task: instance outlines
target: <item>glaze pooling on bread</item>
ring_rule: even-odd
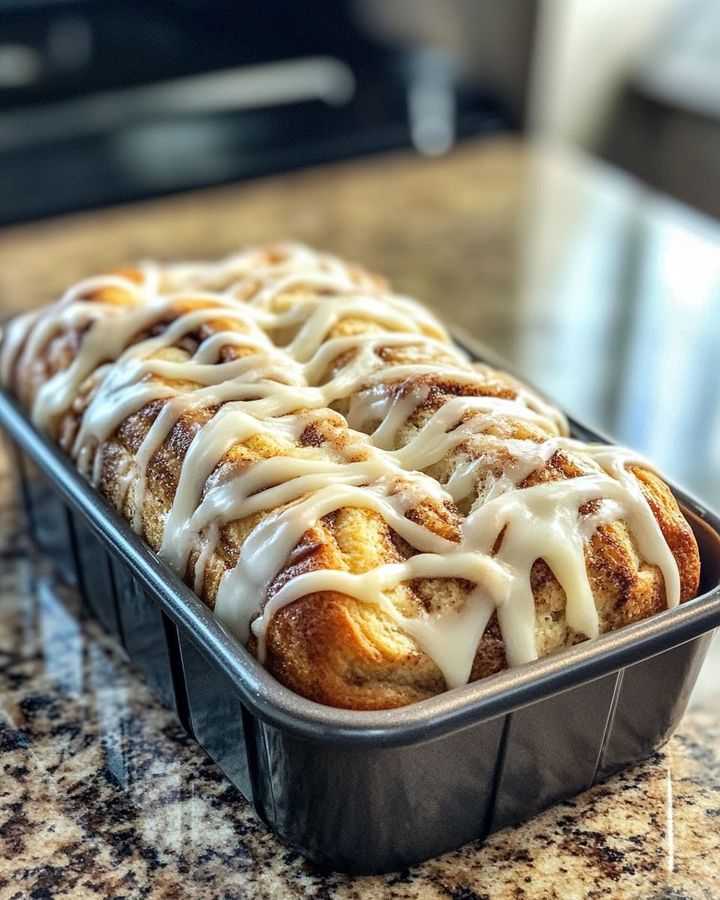
[[[2,374],[42,428],[49,430],[167,563],[181,573],[222,619],[286,684],[321,702],[360,708],[398,705],[509,666],[680,602],[696,591],[699,564],[693,537],[669,492],[641,459],[627,450],[571,440],[561,414],[514,378],[468,361],[429,312],[363,271],[298,245],[281,245],[247,251],[217,264],[142,266],[132,272],[89,279],[72,288],[55,306],[12,323],[3,341]]]

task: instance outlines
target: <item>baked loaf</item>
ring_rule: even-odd
[[[6,330],[0,362],[3,382],[115,507],[281,682],[304,696],[339,708],[374,709],[402,706],[630,623],[694,596],[699,582],[699,555],[693,534],[664,481],[628,450],[571,440],[563,416],[510,376],[470,362],[431,314],[362,269],[291,243],[248,250],[215,264],[144,265],[80,282],[53,305],[14,320]]]

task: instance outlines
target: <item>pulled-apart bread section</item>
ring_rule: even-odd
[[[174,568],[280,681],[304,696],[334,706],[362,709],[394,707],[413,702],[651,615],[696,594],[700,562],[693,534],[665,483],[637,455],[618,447],[583,444],[568,437],[564,416],[511,376],[470,362],[429,312],[365,270],[296,244],[280,244],[246,251],[214,264],[140,265],[74,285],[56,304],[12,321],[3,335],[2,381],[155,551]]]

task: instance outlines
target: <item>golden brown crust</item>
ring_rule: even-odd
[[[330,705],[355,709],[392,708],[432,696],[446,689],[444,678],[432,659],[380,609],[334,591],[309,594],[277,611],[267,629],[267,668],[284,684],[308,698]],[[298,574],[326,568],[362,573],[384,563],[404,561],[413,551],[374,511],[350,508],[326,516],[306,533],[268,589],[266,601]],[[585,546],[587,569],[603,632],[658,613],[666,605],[661,571],[643,561],[625,522],[600,525]],[[195,434],[218,411],[215,406],[183,414],[150,461],[141,516],[143,535],[156,551],[162,542],[164,524],[174,498],[184,458]],[[312,453],[347,462],[350,443],[343,415],[348,404],[337,403],[337,412],[311,417],[295,447],[257,435],[230,448],[207,484],[259,459]],[[682,601],[695,595],[699,580],[699,557],[695,538],[669,489],[656,474],[635,465],[631,470],[639,482],[679,567]],[[469,440],[425,471],[444,484],[462,459],[482,460],[475,492],[478,498],[508,463],[508,449],[487,440],[494,438],[543,442],[548,434],[529,422],[500,416],[481,438]],[[133,495],[123,477],[165,401],[157,399],[126,418],[103,447],[100,489],[127,519],[133,518]],[[513,384],[489,372],[483,383],[466,385],[451,376],[423,376],[397,384],[397,392],[423,384],[427,394],[398,435],[398,446],[405,445],[449,398],[460,396],[516,397]],[[542,655],[582,640],[566,623],[564,592],[548,566],[539,558],[532,567],[531,579],[536,609],[536,640]],[[86,330],[68,327],[53,334],[35,358],[15,366],[12,387],[27,408],[51,374],[66,369],[80,348]],[[394,589],[392,602],[408,616],[433,609],[460,609],[471,587],[460,579],[419,579]],[[224,525],[199,589],[202,599],[213,608],[222,575],[236,563],[244,540],[266,512]],[[471,674],[473,680],[499,672],[507,665],[501,632],[494,615],[478,646]],[[459,541],[461,509],[431,501],[407,513],[447,540]],[[522,486],[577,477],[588,471],[581,457],[559,451],[522,481]],[[53,425],[57,440],[69,451],[96,383],[92,374],[78,392],[73,406]],[[448,361],[441,347],[433,350],[419,346],[379,346],[376,354],[387,364]],[[185,359],[209,334],[240,328],[236,320],[219,318],[204,324],[172,351]],[[377,326],[367,320],[347,318],[336,325],[327,338],[366,333]],[[195,304],[189,300],[178,304],[151,332],[157,333]],[[289,310],[300,294],[295,290],[282,293],[273,301],[275,310]],[[103,292],[96,297],[121,309],[129,300],[119,291]],[[324,384],[348,361],[339,356],[319,380]],[[377,286],[381,282],[353,268],[357,282]],[[191,582],[198,551],[191,554],[185,577]],[[238,350],[226,347],[218,361],[233,359]],[[135,334],[133,343],[150,334]],[[592,514],[592,504],[580,512]]]

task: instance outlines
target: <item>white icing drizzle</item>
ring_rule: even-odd
[[[417,435],[402,448],[393,453],[403,467],[414,469],[424,469],[443,458],[453,449],[474,435],[497,423],[499,417],[505,416],[544,426],[551,434],[554,428],[549,420],[515,401],[494,397],[454,397],[444,403],[423,426]]]
[[[491,556],[475,553],[455,553],[444,556],[433,554],[419,554],[401,563],[388,564],[363,574],[326,570],[304,573],[293,579],[268,601],[262,613],[252,624],[252,630],[258,641],[259,658],[264,659],[266,629],[273,615],[281,608],[308,594],[326,591],[334,591],[380,607],[401,629],[413,636],[418,644],[436,663],[444,675],[448,687],[458,687],[468,682],[478,643],[493,612],[508,603],[508,592],[511,576]],[[407,617],[401,614],[387,596],[387,592],[414,578],[455,578],[459,577],[475,583],[479,586],[467,599],[462,609],[442,616],[424,615],[417,617]],[[241,635],[248,626],[247,609],[232,607],[238,618],[231,621]]]
[[[420,384],[403,394],[397,393],[387,409],[383,410],[384,414],[380,416],[380,423],[371,435],[371,441],[377,448],[390,450],[394,447],[398,433],[414,412],[426,400],[429,393],[429,386]]]
[[[48,430],[76,399],[79,388],[92,376],[89,398],[72,450],[81,470],[100,483],[105,444],[124,421],[156,400],[161,404],[120,486],[131,492],[132,526],[142,533],[148,466],[183,416],[205,411],[184,458],[175,495],[164,525],[160,557],[183,574],[194,552],[193,580],[199,593],[224,525],[261,515],[241,547],[237,563],[223,574],[215,602],[216,615],[244,641],[253,633],[263,660],[268,625],[279,609],[309,594],[333,591],[376,606],[436,662],[450,688],[468,681],[479,641],[496,610],[510,666],[537,658],[531,570],[543,558],[566,593],[568,627],[591,638],[599,633],[598,616],[586,569],[585,546],[600,525],[625,520],[642,559],[662,572],[668,607],[680,602],[679,568],[638,483],[626,466],[647,464],[629,451],[571,440],[563,415],[515,379],[472,364],[448,342],[444,329],[423,307],[378,285],[373,279],[335,259],[292,243],[238,254],[216,264],[141,265],[139,283],[118,275],[89,279],[75,286],[47,311],[16,319],[5,332],[0,370],[5,383],[37,357],[55,334],[83,328],[79,350],[69,365],[47,380],[35,394],[31,417]],[[329,569],[303,572],[276,589],[272,586],[305,534],[329,514],[348,508],[371,510],[416,551],[409,559],[360,574]],[[415,578],[460,578],[475,585],[458,610],[403,616],[390,595]],[[437,509],[454,501],[470,503],[457,540],[447,540],[407,515],[426,504]],[[230,466],[225,477],[211,479],[230,450],[256,436],[279,447],[278,454]],[[578,464],[584,474],[574,478],[523,485],[559,451]],[[469,396],[451,396],[418,425],[414,418],[436,384],[467,388]],[[343,438],[331,456],[327,447],[301,446],[300,436],[308,426],[334,429]],[[346,318],[371,324],[364,333],[333,337],[333,329]],[[448,457],[454,461],[445,486],[422,472]],[[482,394],[498,381],[516,394],[512,399]],[[207,325],[211,329],[190,354],[186,339]],[[535,437],[526,439],[506,437],[521,422]],[[133,343],[137,336],[166,321],[161,334]],[[404,363],[390,364],[383,357],[396,347]],[[594,512],[582,516],[580,508],[590,500],[599,501]],[[102,300],[107,288],[127,302]],[[347,409],[347,420],[331,409]]]
[[[15,364],[22,345],[25,341],[29,332],[37,320],[39,315],[38,311],[32,311],[11,320],[3,329],[2,337],[3,341],[3,351],[0,360],[0,376],[4,384],[8,384],[11,377],[12,370]]]
[[[242,404],[226,403],[219,411],[195,436],[184,458],[179,481],[170,512],[166,520],[162,545],[158,554],[179,572],[184,570],[191,547],[189,538],[191,518],[200,501],[202,488],[227,451],[238,444],[261,432],[281,441],[296,440],[302,428],[295,419],[273,418],[262,420],[248,414],[242,410]]]

